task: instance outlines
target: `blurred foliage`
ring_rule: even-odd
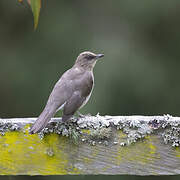
[[[34,19],[34,29],[36,29],[38,24],[40,11],[41,7],[41,0],[26,0],[27,2],[30,6],[31,7]],[[18,0],[18,2],[24,5],[25,4],[24,0]]]
[[[30,6],[31,6],[34,18],[34,29],[36,29],[38,24],[40,11],[41,5],[41,0],[28,0]]]
[[[174,0],[170,1],[166,0],[136,1],[130,0],[122,1],[116,0],[112,1],[106,0],[91,0],[83,1],[79,0],[43,1],[43,7],[41,10],[41,18],[39,26],[36,32],[32,31],[31,22],[31,12],[24,8],[16,1],[0,0],[0,59],[0,117],[23,117],[38,116],[42,109],[55,83],[59,78],[63,72],[72,66],[78,54],[83,51],[88,50],[98,53],[104,53],[105,57],[98,62],[94,70],[95,78],[95,87],[91,98],[87,105],[80,111],[83,113],[99,114],[120,115],[129,115],[136,114],[147,115],[170,114],[179,116],[180,98],[179,94],[180,90],[179,78],[180,74],[179,68],[180,24],[179,18],[180,14],[180,0]]]

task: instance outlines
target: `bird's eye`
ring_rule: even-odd
[[[88,55],[87,54],[86,59],[90,60],[94,58],[94,56],[92,55]]]

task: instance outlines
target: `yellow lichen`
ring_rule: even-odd
[[[84,157],[83,160],[84,163],[88,163],[88,164],[93,160],[87,157]]]
[[[72,166],[69,171],[68,166],[69,168],[68,159],[68,154],[64,150],[67,145],[67,140],[63,137],[56,134],[52,134],[45,136],[42,141],[37,134],[30,135],[27,130],[28,126],[25,128],[25,132],[6,132],[6,134],[0,138],[0,147],[1,151],[0,156],[0,174],[3,175],[30,174],[29,175],[41,174],[42,175],[68,174],[75,174],[79,173],[77,169]]]
[[[121,131],[123,130],[118,130],[117,133],[117,135],[119,139],[126,138],[128,136],[126,134]]]
[[[152,142],[152,138],[155,138],[153,137],[147,136],[144,141],[138,142],[134,143],[136,144],[131,144],[130,146],[120,147],[117,148],[116,154],[112,155],[114,156],[112,157],[116,159],[116,164],[121,164],[121,162],[126,161],[133,161],[137,163],[144,164],[150,163],[149,162],[150,160],[152,164],[153,159],[155,159],[160,156],[159,155],[157,152],[156,147]]]
[[[89,135],[91,132],[89,129],[82,129],[82,131],[81,129],[82,133]]]
[[[180,158],[180,147],[176,147],[175,149],[176,155],[176,157]]]

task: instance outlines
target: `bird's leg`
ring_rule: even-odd
[[[66,127],[68,127],[72,125],[72,123],[71,119],[67,119],[69,120],[62,120],[61,124],[65,126]]]
[[[77,113],[80,119],[81,118],[85,118],[87,116],[91,116],[91,114],[89,113],[84,115],[82,114],[78,111],[77,112]]]
[[[77,113],[80,118],[84,118],[86,116],[82,114],[81,114],[78,110]]]

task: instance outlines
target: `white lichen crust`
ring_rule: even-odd
[[[160,134],[164,143],[166,144],[170,144],[175,147],[180,145],[180,117],[173,117],[169,115],[157,116],[101,116],[98,114],[95,116],[83,116],[80,118],[75,117],[65,124],[61,122],[61,118],[53,118],[46,128],[39,134],[40,138],[44,138],[44,134],[53,133],[59,134],[65,136],[69,136],[76,141],[83,143],[88,143],[94,145],[98,144],[111,145],[122,145],[122,146],[131,144],[136,142],[141,139],[142,139],[148,135],[153,134]],[[16,118],[12,119],[0,119],[0,131],[1,135],[4,135],[6,131],[21,131],[25,125],[34,123],[37,118]],[[122,131],[126,135],[123,139],[123,141],[118,141],[117,131]],[[88,130],[88,133],[84,133],[84,130]]]

